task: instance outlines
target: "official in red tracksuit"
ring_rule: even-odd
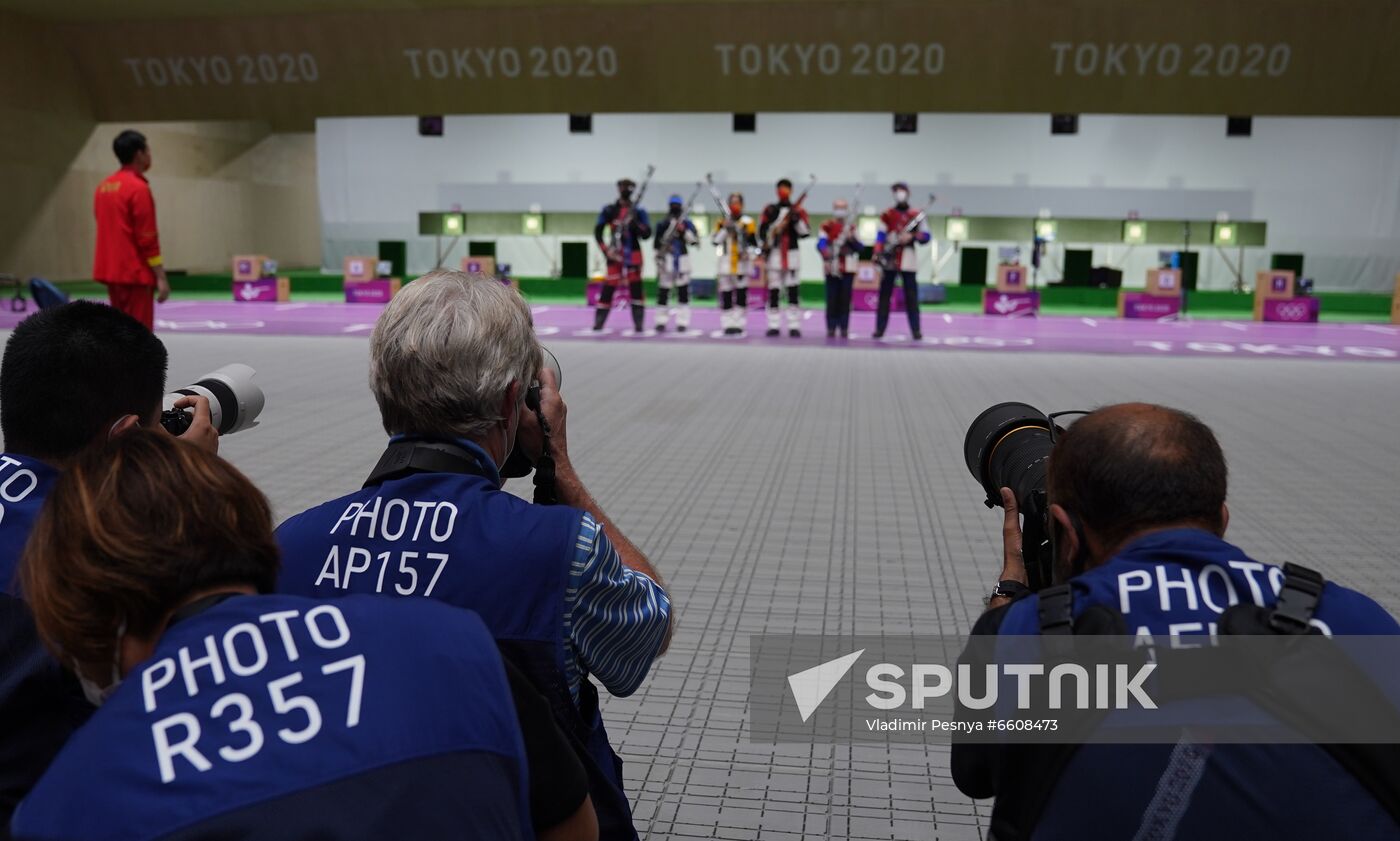
[[[163,266],[156,223],[154,202],[149,184],[143,174],[151,167],[151,155],[145,136],[133,130],[125,130],[114,140],[113,149],[122,167],[98,186],[94,200],[97,234],[93,278],[107,286],[111,305],[153,329],[154,319],[154,300],[164,302],[169,297],[170,289]]]

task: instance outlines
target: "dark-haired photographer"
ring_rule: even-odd
[[[0,426],[6,450],[0,457],[0,720],[6,723],[0,730],[0,828],[8,822],[8,815],[71,732],[92,711],[76,684],[38,644],[30,613],[15,582],[16,565],[43,504],[63,466],[87,446],[136,427],[158,426],[165,386],[168,353],[159,339],[134,319],[106,305],[79,300],[36,313],[17,325],[7,342],[0,363]],[[173,405],[193,410],[192,422],[181,438],[213,452],[218,448],[218,432],[211,423],[207,398],[187,395]]]
[[[1191,648],[1219,634],[1395,635],[1400,625],[1373,600],[1292,564],[1283,569],[1257,561],[1223,539],[1229,520],[1226,459],[1211,429],[1188,413],[1156,405],[1128,404],[1101,407],[1062,430],[1048,417],[1022,404],[1001,404],[975,421],[967,439],[968,464],[993,501],[1004,507],[1002,573],[972,634],[1018,636],[1065,634],[1160,637]],[[990,836],[1001,841],[1032,838],[1311,839],[1333,837],[1341,814],[1352,837],[1396,837],[1400,830],[1400,770],[1390,746],[1295,744],[1213,744],[1191,740],[1188,732],[1175,744],[1066,744],[954,741],[951,772],[960,790],[974,798],[995,797]],[[982,715],[960,708],[964,719]]]
[[[671,602],[650,560],[614,526],[584,486],[570,462],[564,406],[555,372],[547,369],[526,302],[515,291],[491,278],[438,270],[413,282],[391,300],[378,320],[370,342],[370,384],[391,442],[363,488],[286,520],[277,530],[285,561],[279,591],[321,598],[365,592],[442,601],[479,612],[509,658],[522,668],[553,705],[557,719],[585,759],[602,839],[636,838],[620,763],[604,729],[594,678],[617,697],[634,693],[670,640]],[[539,458],[536,499],[560,504],[531,504],[502,490],[502,471],[517,447]]]
[[[63,463],[91,444],[136,426],[158,426],[166,383],[168,355],[161,341],[129,316],[109,306],[81,300],[37,312],[17,325],[6,343],[0,366],[0,424],[6,452],[0,457],[0,496],[4,502],[4,517],[0,521],[0,588],[11,593],[15,562],[47,492]],[[218,432],[211,423],[208,399],[190,394],[176,405],[194,409],[195,417],[182,439],[217,452]]]

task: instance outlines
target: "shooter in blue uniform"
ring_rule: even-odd
[[[668,213],[656,226],[654,239],[658,274],[658,286],[656,331],[666,331],[671,316],[675,315],[676,331],[682,333],[688,331],[690,320],[690,284],[692,268],[689,250],[699,244],[696,226],[688,217],[688,208],[679,194],[672,194],[668,201]],[[674,288],[677,295],[677,306],[670,307],[670,294]]]
[[[644,333],[644,302],[642,276],[643,255],[642,242],[653,235],[647,211],[638,204],[645,189],[645,183],[634,199],[635,182],[625,178],[617,181],[618,199],[602,208],[597,218],[594,231],[595,242],[605,257],[606,274],[596,307],[593,331],[601,332],[611,311],[617,288],[626,286],[628,292],[634,331],[638,336]]]

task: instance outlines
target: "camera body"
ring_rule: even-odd
[[[499,469],[500,476],[504,479],[525,477],[534,469],[534,466],[518,442]],[[562,388],[562,370],[557,359],[551,351],[541,345],[542,356],[540,370],[548,369],[554,372],[556,384]],[[540,395],[541,383],[537,378],[528,387],[525,397],[525,405],[529,410],[538,412],[540,408]]]
[[[1022,551],[1031,590],[1038,590],[1053,583],[1054,555],[1047,491],[1048,462],[1054,442],[1053,432],[1063,432],[1048,415],[1025,403],[1008,402],[995,405],[982,412],[970,425],[964,443],[966,465],[988,495],[984,503],[990,508],[1001,505],[1000,488],[1012,490],[1023,519]]]
[[[221,435],[231,434],[253,426],[265,405],[265,396],[260,387],[251,381],[257,372],[246,364],[234,363],[222,367],[202,377],[192,384],[165,395],[160,420],[162,427],[171,434],[178,436],[187,431],[193,421],[193,411],[189,409],[176,409],[173,404],[184,396],[203,396],[209,400],[212,424]]]
[[[185,433],[193,423],[193,414],[187,409],[162,409],[159,419],[161,426],[170,434],[177,437]]]

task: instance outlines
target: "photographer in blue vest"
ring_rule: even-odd
[[[258,489],[223,459],[159,431],[136,430],[89,450],[68,464],[52,490],[21,562],[22,581],[43,639],[102,703],[89,721],[73,736],[16,811],[11,828],[16,839],[373,838],[420,839],[596,839],[585,773],[543,699],[520,677],[513,682],[486,627],[471,611],[362,596],[331,601],[271,594],[279,565],[269,505]]]
[[[385,307],[370,340],[370,384],[391,444],[363,488],[286,520],[276,532],[285,558],[278,591],[320,597],[365,593],[445,602],[477,611],[508,656],[551,701],[558,721],[585,760],[602,838],[635,838],[620,760],[607,740],[594,679],[616,697],[634,693],[670,639],[671,604],[659,576],[644,554],[615,527],[583,485],[569,458],[565,411],[553,372],[546,370],[528,306],[516,291],[490,278],[437,270],[409,284]],[[500,468],[517,447],[540,462],[537,477],[559,504],[532,504],[503,491]]]
[[[1100,634],[1166,638],[1192,648],[1222,633],[1269,634],[1274,627],[1336,635],[1392,635],[1400,633],[1396,620],[1371,599],[1300,567],[1280,568],[1255,560],[1223,538],[1231,515],[1226,504],[1227,465],[1212,430],[1191,414],[1153,404],[1122,404],[1093,410],[1060,434],[1050,453],[1046,488],[1055,584],[1031,593],[1016,494],[1002,487],[1004,553],[1001,577],[973,635]],[[1187,737],[1175,744],[993,744],[954,741],[951,773],[960,790],[974,798],[996,797],[989,835],[1003,841],[1026,838],[1311,839],[1337,836],[1344,824],[1348,837],[1395,838],[1400,831],[1393,811],[1400,802],[1400,764],[1357,762],[1357,749],[1344,745],[1195,743]],[[1378,755],[1394,758],[1394,751],[1383,745]]]
[[[79,300],[41,311],[17,324],[6,344],[0,364],[0,426],[6,449],[0,456],[0,590],[15,595],[15,567],[31,528],[58,473],[66,461],[86,447],[137,426],[157,428],[166,386],[168,354],[161,341],[134,319],[107,305]],[[175,405],[194,409],[195,419],[182,438],[217,453],[218,433],[211,423],[207,398],[188,395]]]
[[[157,427],[166,380],[167,352],[161,341],[137,320],[111,307],[87,301],[76,301],[33,314],[18,324],[7,341],[0,364],[0,425],[6,450],[0,457],[0,723],[0,837],[13,809],[71,733],[92,712],[78,685],[39,644],[30,612],[16,583],[18,560],[42,506],[64,464],[85,447],[135,427]],[[188,397],[176,405],[194,407],[195,419],[183,437],[212,451],[218,450],[218,431],[211,425],[208,401],[202,397]]]

